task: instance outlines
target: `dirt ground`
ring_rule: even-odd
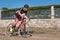
[[[7,37],[5,34],[5,32],[6,28],[0,27],[0,40],[60,40],[60,29],[52,28],[47,29],[45,28],[31,28],[31,30],[30,30],[32,34],[32,36],[25,38],[17,36]]]

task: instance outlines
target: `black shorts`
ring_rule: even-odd
[[[21,20],[21,16],[17,14],[15,14],[15,18],[16,18],[20,21]]]

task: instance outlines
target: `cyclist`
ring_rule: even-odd
[[[13,28],[15,28],[15,31],[18,31],[18,29],[21,23],[21,20],[23,17],[24,16],[24,18],[28,19],[28,17],[26,15],[29,9],[29,5],[25,4],[24,7],[16,11],[16,13],[15,13],[15,22],[13,23]],[[16,26],[17,23],[19,24]],[[22,14],[24,14],[22,15]],[[25,15],[25,16],[24,15]]]

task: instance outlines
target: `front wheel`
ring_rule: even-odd
[[[26,29],[24,25],[23,29],[21,24],[18,31],[18,35],[23,37],[26,38]]]

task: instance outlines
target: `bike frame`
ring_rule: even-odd
[[[21,19],[21,24],[22,30],[23,32],[26,26],[24,19]]]
[[[26,19],[21,19],[21,23],[22,31],[25,31],[26,29]],[[28,20],[28,22],[29,22],[29,21]]]

